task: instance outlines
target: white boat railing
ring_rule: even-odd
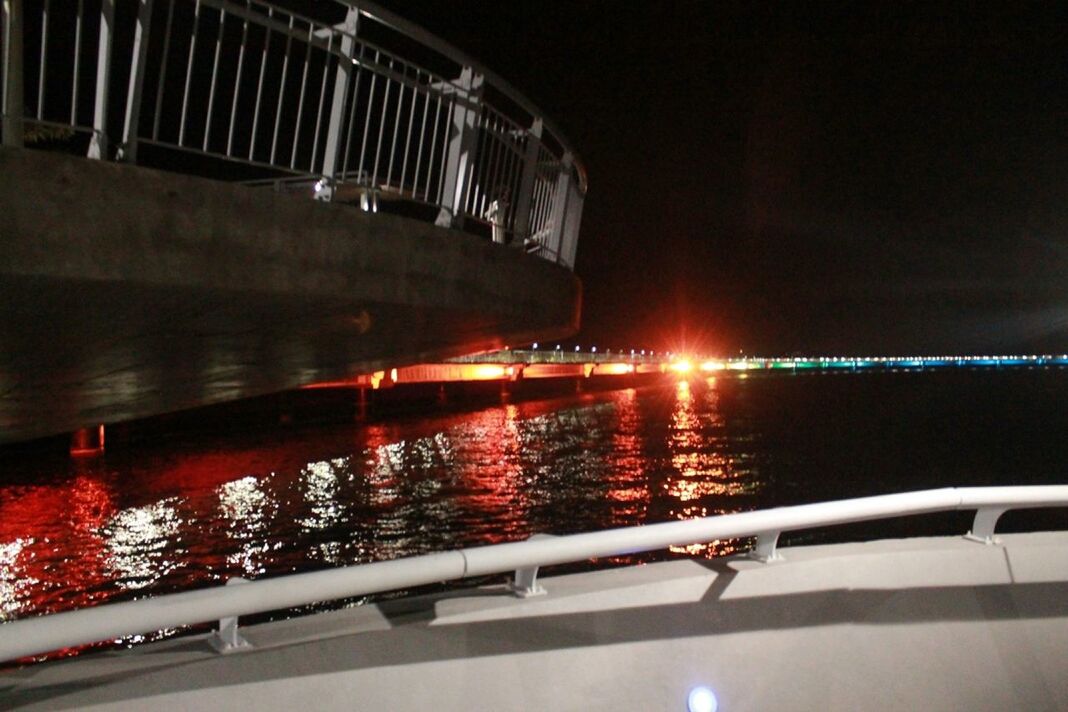
[[[863,521],[959,510],[977,510],[968,539],[993,545],[996,522],[1003,512],[1015,509],[1068,506],[1068,485],[1045,486],[945,488],[802,505],[563,536],[536,536],[524,541],[485,546],[254,581],[230,580],[241,584],[173,594],[12,621],[0,625],[0,660],[13,660],[70,647],[117,639],[126,636],[220,620],[220,629],[213,638],[217,648],[227,650],[245,645],[236,631],[238,616],[473,577],[515,571],[512,588],[520,597],[543,593],[536,580],[539,567],[629,554],[726,539],[756,536],[753,557],[766,561],[777,559],[776,544],[780,533]]]

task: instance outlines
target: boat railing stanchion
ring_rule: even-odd
[[[208,639],[212,647],[219,653],[229,653],[237,650],[250,648],[253,646],[238,632],[238,616],[220,618],[217,628]],[[241,577],[231,577],[226,582],[225,586],[246,584],[251,582]]]
[[[538,566],[516,569],[512,580],[509,584],[509,588],[514,595],[521,598],[527,598],[546,594],[547,590],[537,582]],[[547,534],[533,534],[528,540],[534,540],[550,538],[554,539],[555,535]]]
[[[781,532],[777,531],[759,533],[755,544],[749,553],[750,558],[766,563],[782,559],[776,548],[778,539]]]
[[[994,534],[997,521],[1007,509],[1006,507],[979,507],[977,511],[971,530],[963,538],[973,541],[989,545],[1000,543],[1000,541]]]

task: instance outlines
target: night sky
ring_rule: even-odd
[[[582,331],[575,342],[609,348],[699,349],[722,354],[869,354],[1068,350],[1068,287],[1063,279],[1068,252],[1068,15],[1066,6],[1005,4],[997,13],[973,4],[508,2],[449,2],[384,4],[465,50],[514,84],[560,125],[587,165],[590,180],[576,269],[586,289]]]

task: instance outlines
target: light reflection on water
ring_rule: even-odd
[[[1068,468],[1068,371],[960,372],[837,376],[731,377],[502,405],[471,412],[440,412],[358,425],[276,430],[228,437],[224,443],[202,438],[107,452],[101,459],[0,459],[0,620],[212,585],[236,575],[254,578],[526,538],[535,533],[570,533],[823,500],[938,487],[1059,482]],[[967,516],[922,526],[917,518],[872,523],[794,535],[797,542],[964,532]],[[618,564],[679,555],[716,556],[746,547],[746,541],[719,541],[610,561]],[[1064,509],[1047,515],[1037,510],[1021,513],[1040,528],[1068,528]],[[1008,529],[1017,513],[1010,512],[1002,519]]]
[[[0,488],[0,614],[4,619],[149,594],[195,588],[236,575],[250,578],[521,539],[539,532],[568,533],[750,508],[747,496],[760,490],[759,479],[724,428],[713,383],[677,389],[626,390],[533,403],[505,404],[475,412],[287,434],[284,440],[234,445],[229,449],[185,443],[179,451],[106,454],[103,459],[76,465],[80,472],[59,471]],[[732,550],[728,541],[686,550],[706,557]]]

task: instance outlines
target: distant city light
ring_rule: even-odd
[[[580,348],[580,346],[578,345],[576,345],[574,350],[576,351],[574,352],[579,352]]]
[[[538,342],[534,342],[532,346],[533,351],[534,350],[537,350],[539,345]]]
[[[597,348],[598,347],[594,346],[592,348],[592,353],[596,353],[597,352]]]

